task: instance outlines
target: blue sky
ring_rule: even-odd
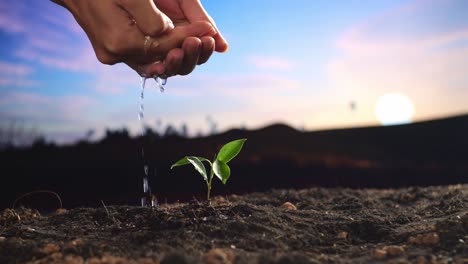
[[[256,128],[275,122],[281,122],[311,130],[379,124],[375,112],[376,103],[384,94],[397,93],[407,96],[414,106],[413,121],[468,112],[468,78],[466,72],[468,68],[468,0],[436,0],[328,1],[293,0],[289,1],[269,0],[201,0],[231,45],[228,53],[214,55],[208,63],[199,67],[189,76],[169,78],[165,94],[159,93],[154,82],[149,80],[145,100],[145,123],[154,127],[157,120],[178,126],[187,123],[191,133],[206,132],[208,128],[206,117],[211,116],[218,124],[221,130],[241,126]],[[111,66],[100,65],[85,34],[66,10],[46,0],[2,0],[0,5],[0,127],[5,129],[13,124],[36,129],[51,139],[61,142],[68,142],[81,137],[90,129],[95,129],[98,136],[107,128],[127,127],[135,134],[142,127],[137,118],[139,89],[139,76],[123,64]],[[357,105],[354,110],[349,109],[350,101]]]

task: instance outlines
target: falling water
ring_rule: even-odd
[[[145,156],[144,147],[142,143],[141,153],[143,162],[143,168],[144,172],[143,179],[143,195],[141,198],[141,207],[153,207],[157,206],[157,202],[155,196],[151,192],[151,188],[149,184],[148,177],[149,166],[147,165]],[[144,118],[144,93],[147,77],[141,77],[140,103],[138,115],[138,118],[142,126],[142,133],[141,131],[142,141],[144,141],[144,126],[143,122]],[[157,84],[161,93],[165,91],[164,87],[167,83],[167,79],[165,79],[158,77],[154,77]]]

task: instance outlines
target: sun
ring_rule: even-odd
[[[394,93],[390,93],[382,96],[378,99],[376,104],[375,111],[376,116],[379,121],[382,125],[391,125],[404,124],[411,123],[414,113],[414,108],[412,103],[410,99],[406,96],[402,94]]]

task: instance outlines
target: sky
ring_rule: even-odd
[[[213,55],[207,63],[198,67],[189,75],[169,78],[165,92],[161,94],[153,80],[149,80],[145,95],[145,125],[160,129],[170,123],[178,128],[187,123],[191,135],[208,132],[208,119],[216,121],[219,131],[241,127],[252,129],[279,122],[301,129],[311,130],[380,125],[375,106],[384,95],[395,94],[401,95],[411,102],[413,111],[410,120],[415,121],[468,113],[468,81],[468,0],[292,0],[288,1],[270,0],[201,0],[204,6],[216,22],[218,28],[228,40],[231,49],[226,53]],[[138,119],[140,77],[124,64],[110,66],[99,63],[85,34],[68,11],[46,0],[1,0],[0,8],[0,132],[14,126],[34,130],[59,143],[71,142],[84,137],[87,131],[94,130],[97,138],[107,129],[127,128],[134,134],[138,134],[142,126]]]

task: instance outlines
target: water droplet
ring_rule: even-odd
[[[161,93],[165,91],[164,84],[165,86],[167,82],[167,78],[162,78],[155,76],[157,77],[154,77],[155,80],[159,88]]]
[[[143,190],[146,195],[149,189],[148,181],[147,177],[144,177],[143,180]]]
[[[146,83],[146,77],[141,77],[141,85],[140,100],[140,104],[138,116],[138,118],[141,122],[144,118],[144,91]]]
[[[147,165],[144,165],[143,186],[143,190],[144,194],[141,199],[141,203],[142,207],[148,207],[146,206],[157,207],[157,202],[156,197],[151,193],[151,189],[149,185],[148,176],[149,168]],[[142,75],[141,80],[140,103],[138,116],[143,128],[144,110],[144,92],[147,78]],[[167,82],[167,78],[160,78],[154,75],[153,79],[154,78],[160,90],[160,92],[164,92],[164,86]],[[144,147],[142,145],[142,157],[144,164],[146,164],[144,151]],[[142,129],[141,135],[144,136],[144,130]],[[156,176],[156,170],[155,173]]]

